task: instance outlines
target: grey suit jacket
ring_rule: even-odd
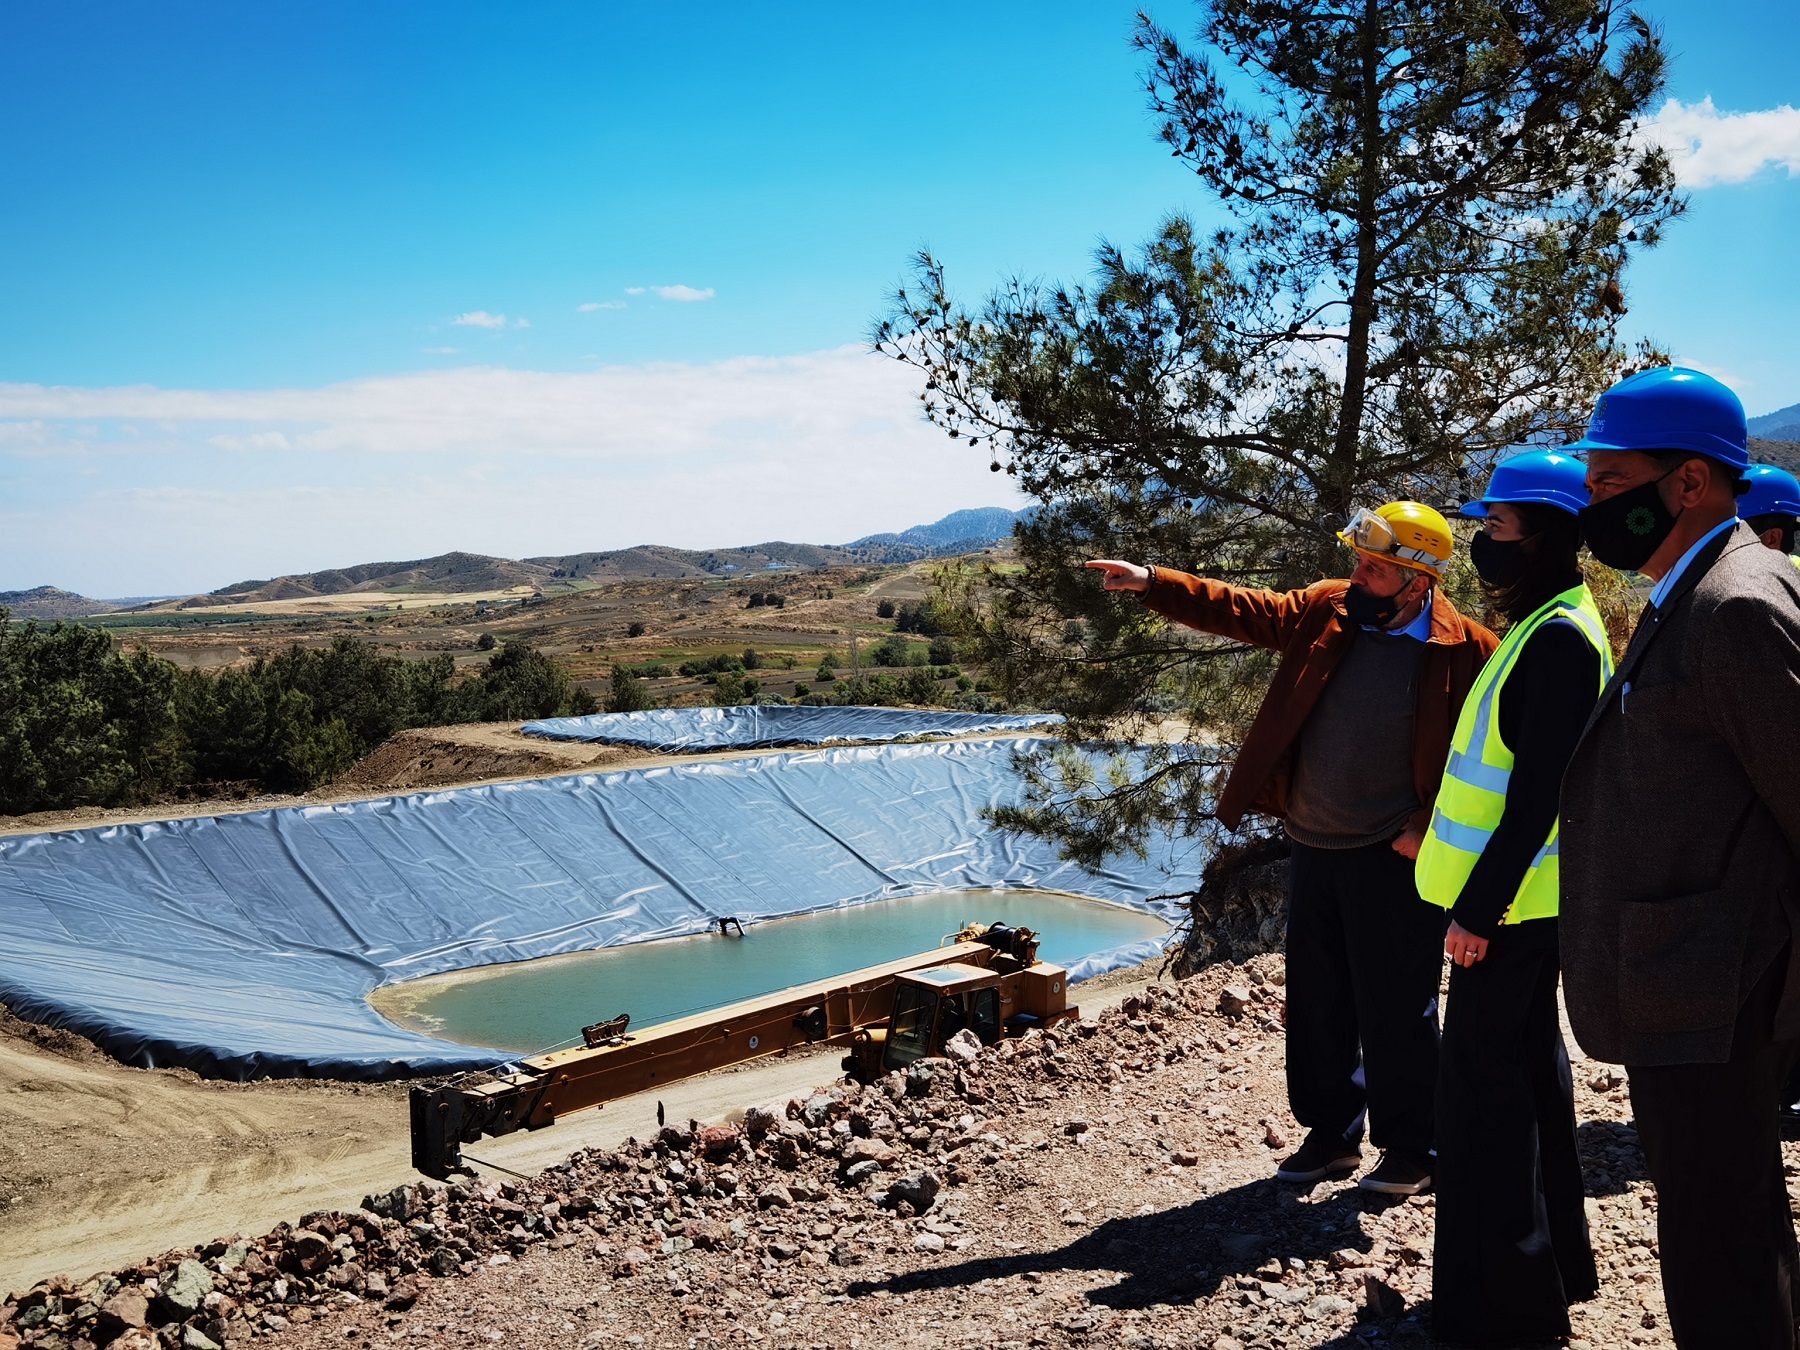
[[[1593,714],[1563,779],[1560,840],[1560,933],[1566,1000],[1574,1035],[1587,1054],[1602,1061],[1641,1065],[1723,1061],[1730,1057],[1735,1016],[1754,985],[1786,947],[1791,958],[1778,1025],[1782,1034],[1800,1033],[1800,956],[1789,943],[1800,852],[1800,570],[1741,523],[1698,554],[1657,613],[1645,617]]]

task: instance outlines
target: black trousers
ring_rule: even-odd
[[[1776,1105],[1800,1043],[1774,1040],[1771,1033],[1786,961],[1778,958],[1740,1010],[1727,1063],[1627,1067],[1636,1125],[1658,1201],[1658,1237],[1665,1298],[1675,1343],[1684,1350],[1792,1350],[1796,1345],[1795,1310],[1800,1307],[1800,1261],[1783,1170]]]
[[[1418,898],[1412,863],[1385,843],[1347,850],[1317,849],[1294,842],[1290,866],[1287,945],[1287,1079],[1291,1110],[1302,1127],[1359,1134],[1365,1109],[1372,1142],[1427,1164],[1434,1140],[1434,1099],[1438,1068],[1437,997],[1442,966],[1446,913]]]
[[[1557,998],[1559,964],[1557,920],[1547,917],[1500,929],[1479,964],[1451,968],[1437,1094],[1436,1229],[1433,1264],[1433,1325],[1439,1338],[1463,1344],[1508,1345],[1569,1334],[1568,1304],[1592,1298],[1599,1286],[1585,1215],[1570,1067],[1560,1028]]]

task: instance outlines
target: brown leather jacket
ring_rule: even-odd
[[[1342,597],[1349,583],[1329,579],[1289,593],[1244,588],[1155,566],[1143,601],[1149,608],[1184,625],[1230,639],[1280,651],[1282,658],[1258,713],[1241,746],[1216,810],[1221,823],[1234,830],[1250,812],[1285,817],[1298,735],[1350,640]],[[1462,704],[1498,639],[1485,627],[1461,615],[1440,589],[1433,597],[1430,634],[1421,668],[1414,727],[1414,774],[1421,807],[1407,825],[1422,832],[1428,826]]]

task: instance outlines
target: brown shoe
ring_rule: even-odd
[[[1300,1148],[1279,1164],[1276,1176],[1279,1181],[1306,1184],[1351,1173],[1362,1163],[1360,1145],[1345,1140],[1342,1135],[1320,1128],[1310,1132]]]
[[[1431,1189],[1433,1180],[1431,1169],[1394,1150],[1386,1150],[1377,1167],[1361,1178],[1358,1184],[1361,1189],[1386,1195],[1407,1196],[1419,1194]]]

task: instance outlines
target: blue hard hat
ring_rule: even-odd
[[[1704,373],[1679,367],[1662,367],[1640,372],[1614,385],[1599,397],[1585,438],[1564,447],[1564,452],[1611,451],[1685,451],[1710,457],[1740,471],[1749,468],[1746,417],[1740,400],[1728,387]]]
[[[1565,452],[1538,449],[1511,457],[1496,466],[1482,499],[1464,504],[1461,515],[1478,518],[1487,517],[1489,503],[1537,503],[1550,505],[1577,514],[1588,504],[1589,494],[1585,485],[1585,465]]]
[[[1751,467],[1743,476],[1744,490],[1738,499],[1738,515],[1745,519],[1767,514],[1783,514],[1800,518],[1800,481],[1791,473],[1774,465],[1760,464]]]

